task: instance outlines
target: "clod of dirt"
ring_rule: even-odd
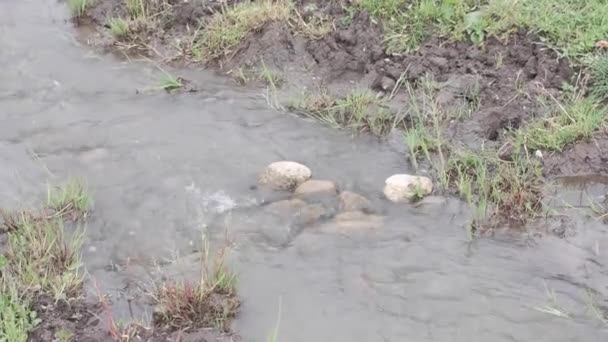
[[[545,154],[543,160],[543,173],[547,176],[562,176],[585,175],[595,174],[608,175],[608,135],[604,132],[591,140],[585,142],[581,142],[569,147],[564,151],[560,153],[556,152]]]

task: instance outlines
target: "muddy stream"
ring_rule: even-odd
[[[96,287],[112,296],[113,307],[120,320],[149,319],[152,310],[141,292],[160,275],[171,277],[197,276],[196,253],[205,227],[215,244],[223,241],[226,230],[233,245],[230,262],[237,272],[242,309],[232,328],[247,341],[266,341],[280,316],[279,341],[607,341],[607,326],[598,320],[589,304],[592,296],[600,307],[608,294],[608,229],[600,221],[577,214],[586,193],[600,197],[607,188],[595,179],[585,183],[576,181],[555,191],[558,206],[576,214],[560,221],[567,227],[560,238],[553,233],[555,223],[541,223],[529,233],[504,234],[470,241],[465,227],[470,217],[465,204],[455,199],[412,205],[393,205],[380,197],[384,179],[394,173],[411,172],[401,150],[371,137],[354,137],[346,131],[336,131],[269,108],[260,90],[240,88],[228,80],[203,71],[175,70],[200,84],[198,93],[169,94],[151,89],[162,74],[149,63],[132,63],[88,49],[68,19],[67,8],[53,0],[0,1],[0,204],[4,207],[26,206],[40,200],[47,183],[75,176],[86,178],[96,204],[87,229],[83,256],[87,274],[87,292],[94,299]],[[380,226],[369,229],[307,228],[286,240],[283,232],[290,223],[268,214],[263,205],[282,195],[263,193],[255,188],[257,173],[270,162],[287,159],[301,162],[312,168],[315,178],[335,180],[341,189],[353,190],[366,196],[384,217]],[[546,312],[558,306],[567,317]]]

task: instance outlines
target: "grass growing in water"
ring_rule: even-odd
[[[86,217],[89,210],[92,205],[92,200],[83,181],[79,179],[74,179],[61,186],[49,187],[47,193],[47,207],[55,211],[56,212],[55,216],[66,216],[75,219]]]
[[[287,21],[290,16],[291,4],[285,0],[274,1],[266,0],[255,2],[243,2],[227,8],[221,13],[217,13],[195,39],[194,47],[194,55],[205,61],[210,61],[222,57],[230,56],[238,45],[249,33],[259,29],[267,23],[273,21]]]
[[[302,111],[305,115],[318,120],[327,125],[334,128],[347,128],[362,132],[370,132],[376,135],[382,135],[403,124],[403,116],[392,114],[387,105],[386,99],[378,98],[374,94],[367,90],[354,90],[344,98],[336,98],[325,91],[304,94],[299,100],[294,102],[289,105],[290,109]]]
[[[239,306],[239,302],[236,296],[236,275],[227,269],[225,262],[226,248],[222,249],[215,257],[211,258],[208,240],[203,241],[204,248],[201,258],[201,278],[197,283],[185,282],[180,283],[170,282],[164,283],[156,289],[154,298],[158,305],[153,318],[157,324],[165,325],[175,329],[183,329],[191,327],[204,328],[214,327],[224,331],[228,330],[230,320],[235,316]]]

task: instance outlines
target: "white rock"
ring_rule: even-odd
[[[308,180],[297,187],[295,191],[295,195],[303,196],[321,194],[326,194],[337,195],[337,187],[335,183],[331,181],[323,180]]]
[[[275,190],[292,190],[302,183],[311,178],[312,174],[311,170],[306,166],[296,162],[288,161],[282,161],[278,162],[275,162],[267,166],[260,174],[258,178],[258,184],[268,186]]]
[[[424,196],[430,194],[434,188],[430,178],[422,176],[416,176],[404,174],[396,174],[386,179],[385,183],[384,192],[385,196],[390,200],[394,202],[405,202],[414,199],[417,195]]]

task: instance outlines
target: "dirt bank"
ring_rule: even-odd
[[[365,11],[346,1],[298,1],[295,11],[301,24],[292,19],[271,21],[246,34],[240,42],[226,53],[201,62],[206,65],[245,82],[257,81],[261,72],[268,69],[280,79],[279,97],[293,99],[305,93],[325,92],[336,98],[347,96],[354,90],[370,90],[390,100],[388,105],[395,116],[402,111],[407,126],[408,106],[420,96],[418,89],[423,82],[432,79],[433,99],[439,106],[452,113],[444,126],[446,137],[452,142],[478,150],[481,145],[500,147],[509,131],[525,126],[527,122],[547,115],[547,107],[539,104],[538,97],[545,94],[558,95],[563,85],[573,81],[573,71],[568,62],[543,44],[538,36],[519,29],[498,39],[490,36],[481,46],[466,40],[457,42],[437,37],[428,38],[415,52],[400,54],[387,54],[384,44],[382,23],[374,19]],[[123,0],[100,0],[87,10],[87,16],[79,22],[91,22],[99,28],[95,44],[132,53],[143,53],[166,62],[201,63],[193,54],[191,48],[197,33],[213,20],[213,16],[227,9],[219,1],[182,1],[156,2],[156,8],[163,7],[155,19],[140,23],[128,37],[119,38],[111,36],[108,18],[129,18],[129,12]],[[302,29],[302,25],[321,27],[328,26],[326,31],[313,35]],[[408,93],[403,85],[405,81],[413,86],[416,93]],[[550,169],[547,174],[559,175],[559,169]]]

